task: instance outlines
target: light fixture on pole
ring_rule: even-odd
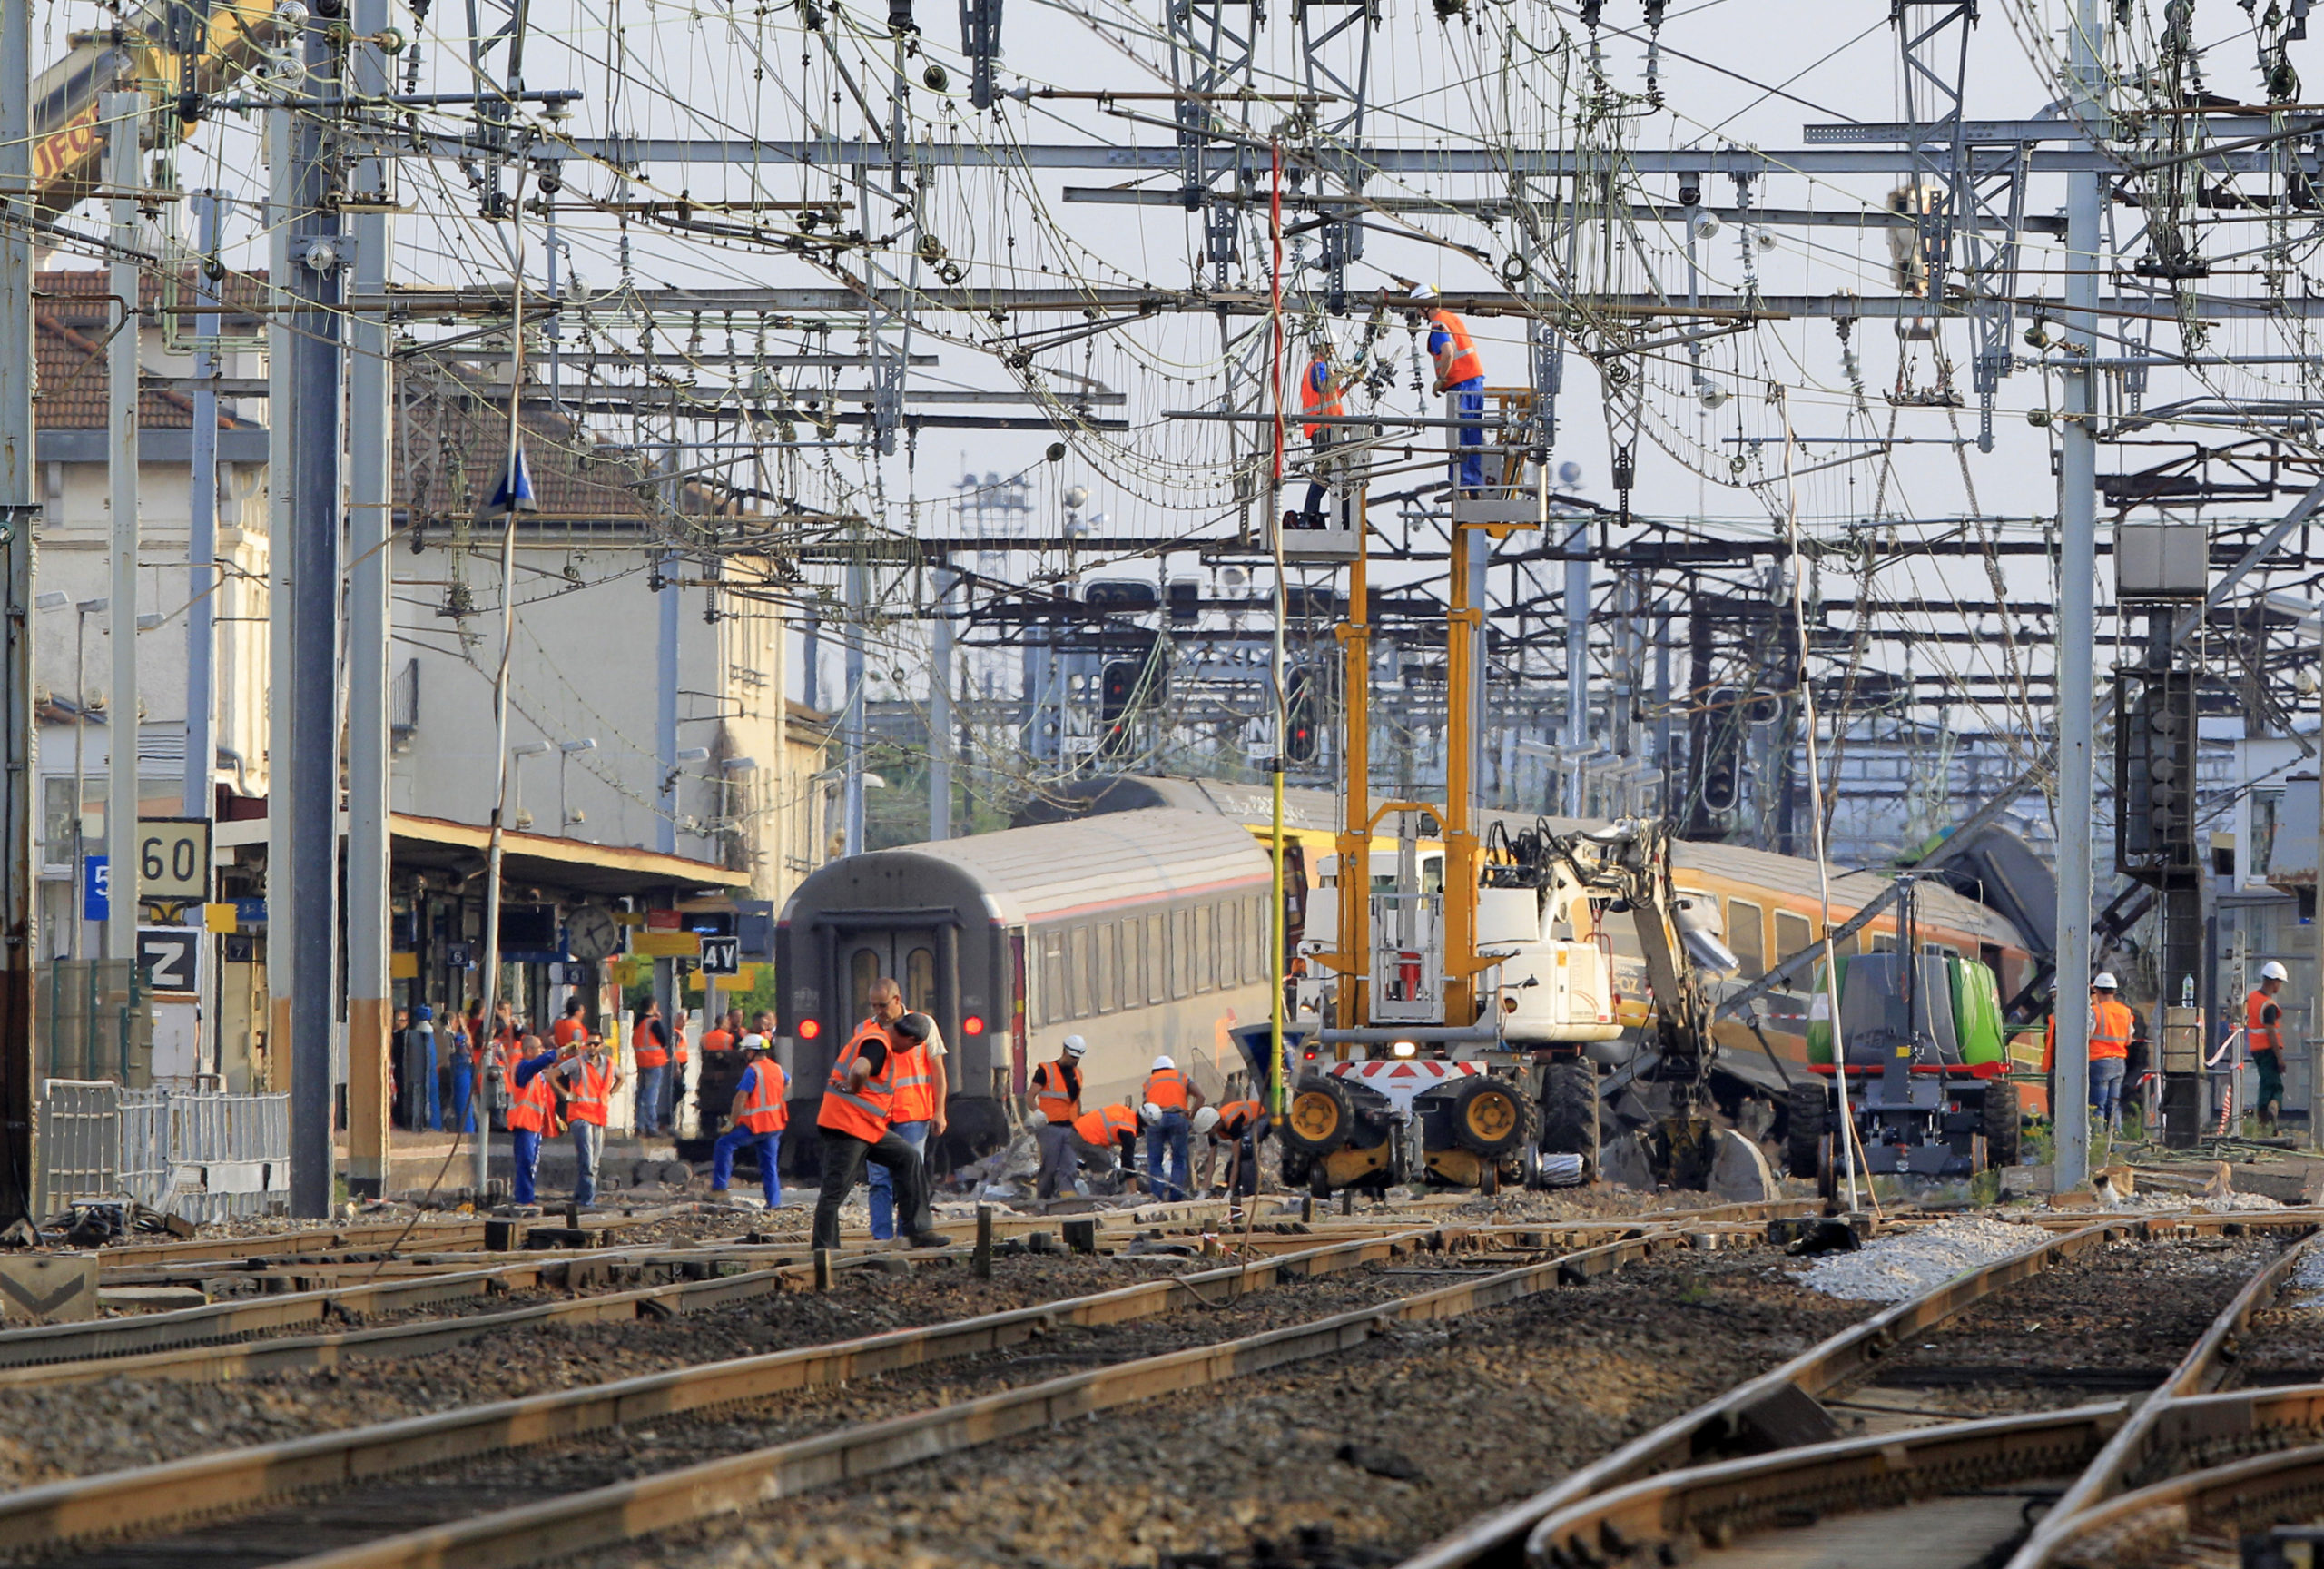
[[[529,828],[532,820],[522,805],[522,761],[527,758],[547,755],[552,748],[549,743],[544,741],[520,745],[511,748],[511,755],[517,760],[514,772],[513,808],[512,820],[519,830]]]
[[[575,754],[596,750],[598,743],[593,736],[563,742],[559,745],[560,837],[569,827],[585,820],[584,815],[575,814],[567,805],[567,776],[570,759]]]

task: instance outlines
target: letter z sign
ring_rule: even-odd
[[[147,988],[155,992],[197,992],[200,989],[202,952],[206,933],[202,927],[187,928],[140,926],[137,933],[137,954],[140,969],[145,973]]]

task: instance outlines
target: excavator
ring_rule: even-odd
[[[202,0],[150,3],[123,7],[118,26],[74,35],[71,52],[42,73],[34,84],[33,177],[41,212],[50,217],[68,211],[96,190],[104,142],[100,125],[100,100],[103,93],[141,89],[169,97],[180,138],[190,136],[207,112],[208,99],[263,57],[275,34],[272,5],[208,5]]]

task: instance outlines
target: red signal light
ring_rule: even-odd
[[[820,1036],[820,1023],[812,1018],[801,1021],[796,1031],[801,1039],[812,1041]]]
[[[980,1036],[985,1031],[986,1024],[982,1018],[977,1015],[970,1015],[963,1021],[962,1029],[965,1035],[970,1037]]]

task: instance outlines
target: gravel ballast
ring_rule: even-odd
[[[1808,1289],[1852,1301],[1898,1302],[1920,1294],[1967,1270],[1979,1268],[2042,1244],[2049,1235],[2039,1228],[1966,1216],[1877,1237],[1856,1251],[1827,1254],[1800,1273],[1800,1283]]]

